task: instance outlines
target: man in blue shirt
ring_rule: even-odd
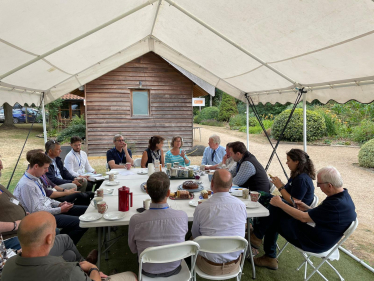
[[[132,154],[131,150],[127,148],[127,143],[125,143],[123,136],[119,134],[118,134],[113,137],[114,148],[111,149],[107,151],[107,162],[109,166],[110,169],[123,169],[125,165],[120,165],[121,163],[125,164],[130,162],[133,166]]]
[[[329,250],[340,240],[344,233],[356,218],[355,206],[347,190],[343,188],[343,182],[340,173],[332,166],[320,169],[317,176],[317,185],[327,197],[320,205],[313,209],[300,200],[295,200],[297,208],[292,207],[284,202],[278,195],[271,199],[269,208],[270,216],[266,218],[267,222],[263,224],[260,228],[254,228],[254,232],[250,234],[250,241],[252,246],[259,248],[262,244],[262,239],[264,236],[264,247],[265,255],[254,260],[256,266],[265,267],[275,270],[279,267],[276,257],[276,244],[278,232],[289,242],[295,246],[304,250],[316,253],[321,253]]]
[[[213,165],[220,164],[226,152],[225,148],[222,146],[220,146],[220,137],[217,135],[214,135],[210,136],[208,144],[209,146],[205,148],[203,155],[202,161],[201,165]]]

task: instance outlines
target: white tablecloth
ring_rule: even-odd
[[[102,227],[113,226],[128,225],[130,220],[131,216],[137,213],[136,209],[143,207],[143,201],[146,199],[150,199],[149,195],[142,191],[140,187],[141,184],[147,181],[149,175],[138,175],[137,172],[147,170],[138,168],[129,170],[135,174],[124,176],[118,174],[115,180],[121,182],[115,186],[109,186],[105,185],[106,181],[102,184],[101,189],[115,189],[114,195],[104,195],[104,200],[108,205],[108,212],[114,211],[118,211],[118,188],[125,186],[129,187],[131,192],[133,193],[133,207],[131,207],[129,211],[125,212],[125,216],[122,220],[110,221],[103,218],[96,221],[90,222],[80,222],[80,227],[85,228]],[[189,205],[189,200],[174,200],[168,199],[168,203],[171,208],[182,210],[187,213],[189,221],[193,221],[193,215],[195,208]],[[269,211],[260,204],[260,208],[251,209],[247,209],[248,217],[264,217],[269,215]],[[186,180],[170,180],[170,189],[172,192],[176,192],[179,185],[180,185]],[[207,175],[205,175],[200,178],[205,189],[210,191],[210,183]],[[91,204],[87,209],[86,213],[97,213],[97,210]],[[200,192],[195,192],[195,201],[200,196]],[[119,171],[124,171],[124,169],[115,169]],[[245,201],[241,197],[237,197],[243,201]]]

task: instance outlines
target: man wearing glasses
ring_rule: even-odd
[[[295,208],[283,202],[279,196],[275,196],[271,199],[269,209],[271,215],[265,218],[266,222],[256,229],[251,233],[250,242],[256,248],[262,247],[262,238],[264,238],[264,247],[265,255],[254,259],[254,262],[257,266],[264,267],[274,270],[278,269],[278,262],[276,258],[276,243],[279,232],[288,242],[303,250],[318,253],[322,253],[332,248],[341,238],[352,222],[356,220],[357,215],[355,211],[355,206],[347,189],[343,188],[343,179],[335,167],[325,167],[318,171],[317,178],[317,184],[327,196],[325,200],[319,205],[312,209],[300,200],[294,200],[296,205]]]
[[[124,139],[122,135],[118,134],[116,135],[115,135],[113,139],[114,147],[111,149],[107,151],[107,162],[109,166],[110,169],[123,169],[125,164],[127,163],[131,163],[133,165],[132,153],[130,149],[127,148],[127,143],[124,142]]]

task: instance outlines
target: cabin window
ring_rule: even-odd
[[[132,112],[132,116],[149,116],[149,91],[147,90],[132,90],[132,102],[131,106]]]
[[[70,119],[69,103],[71,102],[67,101],[64,101],[60,107],[61,120],[62,119]]]

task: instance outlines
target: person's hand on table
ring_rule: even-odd
[[[280,196],[275,196],[270,200],[270,204],[276,207],[280,207],[283,203],[283,202]]]
[[[280,188],[284,185],[278,177],[271,177],[271,180],[274,185],[279,189]]]
[[[301,211],[306,211],[312,208],[310,208],[310,207],[300,200],[296,199],[294,199],[294,201],[296,205],[297,209],[299,209]]]

